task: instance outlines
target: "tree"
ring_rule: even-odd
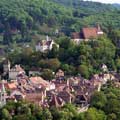
[[[105,105],[107,101],[107,99],[104,93],[102,92],[95,92],[91,99],[91,106],[94,107],[98,109],[102,109]]]
[[[85,65],[81,65],[78,67],[78,71],[83,77],[88,78],[89,77],[89,73],[88,66]]]
[[[58,46],[54,44],[52,50],[48,52],[48,57],[50,58],[54,58],[58,57],[59,51],[59,50]]]
[[[2,109],[1,116],[3,120],[5,119],[6,120],[12,120],[12,117],[7,109],[3,108],[5,109]]]
[[[12,37],[11,30],[10,26],[8,22],[6,22],[5,25],[5,30],[3,38],[3,44],[10,45],[10,44],[12,41]]]
[[[48,68],[53,69],[51,70],[55,71],[59,68],[61,63],[60,62],[57,58],[52,58],[54,59],[49,59],[47,62]]]
[[[42,118],[41,116],[42,120],[52,120],[53,116],[52,118],[51,112],[47,109],[44,109],[42,113]]]
[[[42,75],[41,76],[46,80],[52,80],[54,78],[53,73],[53,71],[49,69],[45,69],[42,71]]]
[[[96,109],[94,108],[90,108],[84,115],[84,119],[87,120],[106,120],[106,116],[104,112]]]

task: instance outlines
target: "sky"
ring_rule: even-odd
[[[108,3],[120,3],[120,0],[84,0],[87,1],[96,1],[94,2],[98,1],[96,2]]]

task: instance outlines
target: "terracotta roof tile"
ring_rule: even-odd
[[[96,38],[97,36],[97,28],[83,28],[82,31],[85,39]]]

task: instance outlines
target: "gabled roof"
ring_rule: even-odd
[[[84,28],[82,29],[83,35],[85,39],[96,38],[98,36],[97,33],[97,28],[91,28],[93,27],[89,28]]]
[[[65,103],[62,98],[61,98],[56,95],[54,93],[49,103],[50,106],[60,107],[63,106],[64,102]]]
[[[101,35],[103,35],[103,31],[101,29],[99,25],[96,27],[86,27],[82,28],[82,31],[80,32],[76,32],[72,33],[71,37],[73,38],[71,39],[85,39],[96,38]]]
[[[47,87],[48,85],[49,87],[50,83],[42,78],[40,77],[31,77],[29,78],[32,83],[35,84],[40,84]]]

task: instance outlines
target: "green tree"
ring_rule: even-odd
[[[42,75],[41,76],[46,80],[52,80],[54,78],[53,73],[53,71],[49,69],[45,69],[42,71]]]
[[[84,65],[80,65],[78,68],[78,72],[84,77],[87,78],[89,77],[89,71],[88,66]]]
[[[3,108],[5,109],[2,109],[1,114],[1,118],[4,120],[4,119],[7,120],[12,120],[12,117],[7,109]]]
[[[107,99],[104,93],[102,92],[95,92],[91,99],[91,106],[94,107],[98,109],[102,109],[105,105],[107,101]]]

